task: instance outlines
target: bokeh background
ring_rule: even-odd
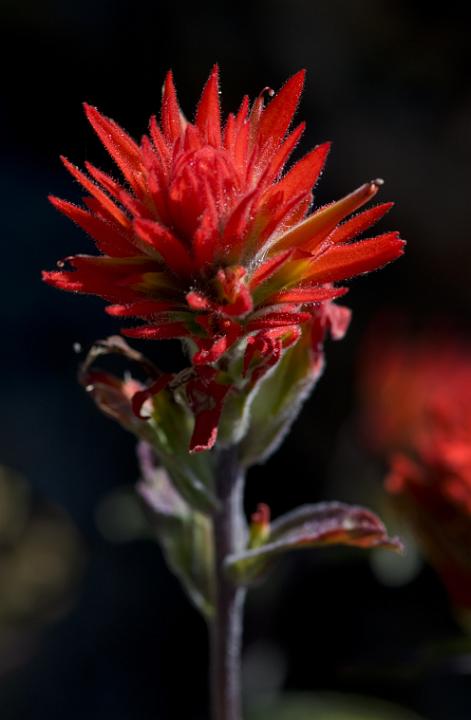
[[[300,503],[332,498],[381,505],[381,470],[368,459],[355,431],[355,375],[361,343],[372,319],[382,312],[404,313],[417,329],[436,318],[466,334],[470,331],[471,265],[469,178],[471,163],[471,56],[464,4],[371,0],[356,1],[274,0],[217,4],[127,0],[0,0],[2,34],[0,104],[2,239],[1,313],[2,317],[0,463],[23,477],[2,473],[0,487],[0,716],[5,720],[206,719],[206,629],[165,566],[157,545],[139,537],[139,525],[127,506],[109,495],[138,479],[133,439],[99,414],[75,380],[79,357],[73,351],[74,342],[86,347],[117,329],[98,300],[62,295],[40,283],[40,269],[52,269],[58,257],[92,249],[86,238],[46,202],[48,192],[76,200],[81,194],[57,160],[61,152],[80,164],[87,158],[107,166],[105,156],[83,116],[80,103],[87,99],[138,137],[158,105],[163,74],[172,66],[183,108],[190,114],[213,62],[221,63],[224,111],[234,109],[245,92],[255,97],[266,84],[276,89],[299,67],[308,68],[307,85],[299,115],[309,122],[302,150],[328,139],[335,143],[317,194],[319,204],[341,196],[371,177],[385,177],[381,199],[398,202],[383,227],[398,229],[409,242],[406,257],[377,274],[354,282],[347,300],[355,315],[347,339],[329,346],[327,371],[280,452],[250,477],[246,509],[263,500],[271,505],[275,515]],[[461,647],[464,637],[435,574],[409,557],[406,571],[392,576],[360,553],[318,552],[284,562],[267,584],[252,593],[247,612],[246,637],[247,692],[255,697],[285,690],[308,692],[329,691],[368,695],[395,702],[431,720],[464,720],[471,717],[471,659]],[[172,360],[173,345],[152,348],[161,365]],[[123,528],[114,522],[116,508],[122,508]]]

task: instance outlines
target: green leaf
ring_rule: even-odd
[[[397,538],[390,539],[382,522],[374,513],[364,508],[336,502],[328,502],[311,505],[304,505],[278,518],[271,526],[269,534],[262,545],[228,557],[226,563],[229,574],[239,584],[248,585],[262,578],[271,567],[276,557],[292,550],[338,545],[346,545],[367,548],[381,547],[399,551],[403,547]]]
[[[147,507],[153,533],[160,543],[170,568],[179,579],[193,604],[207,618],[211,617],[213,610],[213,537],[211,523],[207,516],[191,508],[174,487],[165,469],[157,465],[155,456],[151,447],[145,443],[140,443],[138,451],[143,478],[137,488]]]
[[[314,359],[308,338],[302,337],[295,346],[288,349],[272,371],[259,383],[258,390],[253,399],[250,410],[250,425],[241,446],[241,460],[246,467],[256,463],[262,463],[278,448],[300,411],[303,403],[312,390],[323,369],[322,355]]]

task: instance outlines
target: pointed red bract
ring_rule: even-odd
[[[326,282],[332,282],[352,277],[359,274],[371,271],[383,266],[403,253],[404,242],[400,238],[397,233],[387,233],[374,238],[368,239],[349,245],[337,245],[330,248],[312,263],[312,270],[306,272],[305,276],[309,281]]]
[[[130,184],[133,185],[135,173],[139,172],[141,160],[140,155],[139,148],[126,132],[113,121],[105,117],[95,108],[85,103],[84,106],[87,117],[99,138]]]
[[[134,246],[126,238],[118,228],[109,222],[96,215],[86,211],[81,208],[61,199],[50,195],[49,200],[57,209],[78,225],[93,238],[99,250],[105,254],[114,257],[128,257],[135,252]]]
[[[261,146],[270,141],[278,144],[286,133],[291,123],[301,95],[304,83],[305,75],[305,70],[301,70],[287,81],[280,91],[271,101],[262,114],[259,124],[258,139]]]
[[[377,222],[393,207],[394,203],[386,203],[369,209],[353,217],[336,228],[328,238],[333,243],[342,243],[350,241],[368,229]]]
[[[212,71],[203,92],[198,108],[196,116],[196,124],[206,142],[216,147],[220,147],[222,139],[221,132],[219,93],[219,72],[217,64]]]
[[[177,99],[176,92],[173,80],[173,75],[170,70],[165,80],[162,98],[162,109],[161,114],[162,128],[165,136],[168,142],[172,143],[179,139],[182,130],[180,114],[180,110]]]

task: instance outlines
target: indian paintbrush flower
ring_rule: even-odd
[[[84,208],[52,196],[51,203],[92,237],[100,254],[68,256],[58,271],[44,273],[44,281],[60,289],[97,295],[109,302],[106,311],[115,318],[137,318],[142,324],[122,329],[124,336],[153,340],[182,338],[191,359],[191,369],[183,378],[170,373],[160,375],[134,398],[135,413],[139,414],[145,401],[175,381],[185,388],[186,400],[196,420],[189,448],[195,452],[214,446],[223,405],[231,392],[248,392],[278,363],[287,349],[302,341],[311,345],[314,363],[320,363],[324,334],[334,325],[333,334],[341,335],[348,323],[348,311],[332,303],[347,291],[335,283],[380,267],[402,254],[403,242],[395,231],[358,241],[357,237],[380,219],[393,204],[380,204],[341,222],[375,197],[382,180],[369,181],[347,196],[310,213],[314,187],[324,167],[330,143],[319,145],[285,171],[286,165],[303,132],[304,122],[289,130],[303,86],[304,71],[296,73],[265,106],[265,90],[251,105],[245,96],[238,111],[221,123],[218,70],[215,66],[206,82],[193,122],[187,121],[179,107],[171,71],[164,82],[160,122],[152,116],[148,132],[139,143],[96,109],[85,104],[87,118],[121,173],[120,181],[86,162],[86,174],[63,157],[64,165],[87,192]]]
[[[180,111],[171,72],[164,82],[160,123],[153,117],[139,145],[113,121],[86,104],[86,116],[123,176],[118,180],[86,162],[86,174],[63,158],[66,167],[87,192],[83,208],[54,197],[50,201],[92,237],[100,254],[68,256],[57,271],[44,273],[44,281],[63,290],[99,295],[108,303],[107,312],[115,318],[134,318],[138,325],[120,330],[127,337],[150,340],[181,339],[190,362],[181,372],[163,372],[119,335],[94,344],[80,370],[80,380],[101,409],[139,439],[140,493],[149,510],[151,534],[160,542],[168,563],[210,626],[212,717],[216,720],[240,720],[240,657],[243,603],[248,586],[260,582],[286,552],[335,544],[400,549],[399,540],[389,537],[381,520],[365,508],[337,503],[306,504],[271,520],[269,507],[261,503],[248,524],[243,509],[245,470],[268,457],[279,444],[323,369],[323,338],[341,339],[347,328],[350,312],[333,302],[348,291],[336,283],[380,267],[402,254],[404,243],[394,231],[358,241],[358,237],[386,214],[392,203],[381,204],[351,216],[374,197],[383,181],[367,182],[346,197],[310,212],[314,187],[324,167],[330,144],[320,144],[286,171],[286,165],[303,132],[304,123],[290,129],[303,86],[304,71],[291,77],[277,95],[265,90],[251,105],[245,96],[238,111],[221,123],[218,70],[215,66],[206,83],[192,123]],[[93,367],[96,359],[112,352],[141,367],[147,379],[144,383],[126,374],[124,379]]]
[[[368,344],[362,371],[363,422],[371,447],[381,454],[389,456],[389,470],[385,485],[402,516],[411,524],[428,559],[438,572],[447,588],[453,603],[457,607],[471,609],[471,348],[446,333],[434,331],[418,339],[406,335],[378,335]]]

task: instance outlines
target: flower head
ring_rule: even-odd
[[[364,422],[372,447],[390,456],[390,467],[386,485],[398,507],[414,528],[426,554],[441,576],[456,606],[471,608],[471,451],[471,349],[439,332],[418,340],[410,338],[376,338],[374,363],[367,363],[363,386],[366,400]]]
[[[382,181],[370,181],[347,196],[310,214],[312,191],[324,167],[330,144],[320,144],[285,172],[286,165],[304,130],[303,123],[289,130],[305,80],[303,71],[293,76],[265,107],[264,92],[251,104],[246,96],[237,112],[221,123],[218,70],[215,66],[206,83],[193,122],[187,121],[180,110],[171,72],[167,76],[163,90],[160,124],[154,116],[139,145],[117,124],[86,104],[84,109],[92,126],[122,175],[119,181],[86,162],[86,174],[63,158],[66,167],[87,192],[84,209],[52,196],[51,203],[93,237],[100,256],[78,255],[66,259],[69,268],[43,274],[46,282],[61,289],[99,295],[109,303],[106,309],[114,317],[140,319],[141,325],[121,330],[128,337],[151,339],[182,338],[189,349],[193,374],[187,385],[188,401],[198,420],[192,449],[205,449],[214,444],[223,401],[237,380],[229,371],[231,354],[238,352],[242,359],[238,380],[251,387],[305,334],[313,336],[316,348],[338,310],[331,309],[331,301],[347,292],[333,283],[377,268],[403,254],[403,242],[395,231],[359,241],[354,240],[390,210],[391,203],[379,205],[341,222],[375,196]]]

